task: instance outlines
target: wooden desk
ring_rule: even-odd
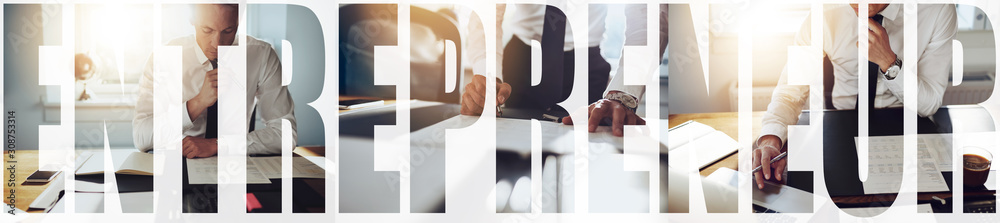
[[[21,210],[31,213],[39,213],[44,210],[37,210],[29,211],[28,207],[49,185],[49,183],[43,184],[25,185],[24,183],[27,177],[38,169],[38,150],[17,150],[14,154],[15,156],[13,160],[17,160],[15,171],[15,186],[12,188],[7,187],[7,182],[10,172],[6,169],[10,164],[6,163],[9,159],[7,150],[4,153],[4,164],[5,169],[3,174],[4,184],[3,196],[5,205],[9,205],[9,199],[5,198],[9,196],[10,188],[15,190],[15,207]],[[62,173],[61,175],[56,177],[62,177]]]
[[[38,150],[17,150],[15,153],[16,166],[15,179],[15,207],[29,213],[41,213],[45,210],[29,210],[28,207],[51,183],[41,184],[24,184],[27,177],[38,169]],[[323,156],[324,152],[324,147],[296,147],[293,151],[294,155],[307,156]],[[325,197],[325,181],[322,179],[303,179],[307,184],[316,191]],[[9,194],[9,188],[5,187],[10,173],[5,168],[4,173],[4,191],[3,196],[5,205],[10,203],[6,198]],[[7,150],[4,151],[4,163],[6,168],[9,159]],[[77,154],[84,152],[86,150],[76,150]],[[325,210],[311,210],[309,211],[322,212]],[[60,177],[68,173],[63,173],[56,177]]]
[[[712,127],[723,132],[734,139],[738,139],[738,112],[722,112],[720,113],[702,113],[680,114],[672,114],[668,116],[669,128],[691,120],[699,122]],[[727,167],[738,171],[738,163],[739,159],[738,153],[734,153],[719,161],[710,165],[699,172],[703,176],[707,176],[716,170],[722,167]],[[752,112],[752,118],[753,128],[752,137],[756,138],[760,133],[762,117],[765,112]]]

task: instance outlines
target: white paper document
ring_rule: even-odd
[[[677,168],[688,166],[689,158],[691,153],[696,153],[696,157],[693,161],[696,167],[700,169],[705,167],[737,151],[740,147],[736,141],[724,133],[704,124],[697,122],[689,121],[670,129],[667,141],[663,142],[664,138],[661,137],[661,143],[666,144],[669,151],[669,166]]]
[[[984,148],[997,155],[995,138],[996,132],[976,132],[978,133],[942,134],[918,134],[918,148],[922,150],[925,149],[931,153],[935,160],[939,170],[947,172],[953,171],[953,154],[961,154],[963,151],[954,151],[953,148],[963,148],[969,146]],[[902,146],[903,140],[903,136],[876,136],[890,143],[898,143]]]
[[[952,152],[953,138],[952,134],[918,134],[918,148],[925,149],[933,155],[937,164],[938,169],[942,171],[952,171]],[[886,140],[890,140],[896,143],[903,143],[903,136],[879,136],[882,137],[886,137]]]
[[[218,157],[208,157],[204,158],[186,159],[187,167],[188,180],[190,184],[218,184]],[[246,177],[247,184],[271,184],[270,180],[265,176],[253,162],[247,162]]]
[[[865,194],[873,194],[898,193],[902,182],[902,177],[904,168],[903,147],[903,136],[871,136],[869,139],[869,163],[868,167],[869,173],[868,179],[862,183]],[[917,165],[918,171],[918,179],[917,192],[926,192],[947,191],[949,190],[945,180],[937,164],[937,154],[933,152],[926,146],[922,147],[918,146],[918,161]],[[856,147],[859,139],[855,136]]]
[[[292,178],[325,178],[325,170],[304,157],[292,157]],[[278,156],[274,156],[270,157],[252,157],[250,158],[267,178],[272,179],[280,179],[282,174],[281,169],[282,157]]]
[[[496,147],[498,151],[504,151],[513,152],[524,155],[530,154],[531,146],[531,120],[504,118],[496,118]],[[539,121],[541,133],[543,151],[558,154],[566,154],[573,153],[576,147],[574,143],[574,126],[548,121]],[[431,139],[444,134],[445,129],[463,128],[479,121],[480,117],[459,115],[411,133],[411,137],[414,146],[438,148],[445,148],[444,142],[425,140],[419,139]],[[611,129],[607,126],[601,126],[593,133],[588,133],[588,143],[600,143],[610,145],[620,150],[624,148],[624,138],[611,135]]]

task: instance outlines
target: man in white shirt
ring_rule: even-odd
[[[238,4],[200,4],[193,7],[194,13],[191,23],[195,29],[195,35],[172,40],[167,45],[182,46],[183,101],[183,136],[182,154],[188,158],[216,156],[218,148],[217,136],[218,78],[217,62],[219,46],[246,45],[247,104],[246,115],[250,123],[254,122],[252,118],[255,98],[259,114],[266,124],[265,128],[253,130],[247,136],[247,154],[281,154],[281,119],[287,119],[291,122],[293,141],[296,136],[293,101],[286,87],[281,85],[281,64],[271,45],[255,38],[247,36],[245,43],[236,41],[245,38],[237,38],[236,32],[238,25]],[[139,150],[145,152],[153,149],[153,91],[154,85],[152,56],[149,59],[140,81],[138,98],[133,123],[134,144]]]
[[[837,109],[855,109],[859,101],[868,100],[871,108],[903,107],[904,93],[918,96],[917,112],[920,117],[932,116],[940,107],[948,79],[952,58],[952,41],[956,34],[956,17],[955,6],[950,4],[918,5],[917,44],[918,58],[903,58],[903,5],[869,4],[869,58],[873,77],[866,73],[858,73],[858,42],[857,24],[858,4],[832,6],[824,10],[823,49],[833,66],[834,84],[831,94],[833,106]],[[762,166],[761,171],[754,174],[758,187],[763,187],[763,180],[770,180],[772,175],[780,181],[787,164],[787,158],[770,164],[770,160],[780,154],[787,137],[787,126],[796,123],[808,96],[808,86],[787,86],[787,76],[804,74],[789,74],[786,66],[762,122],[761,136],[755,141],[753,153],[753,166]],[[795,45],[803,46],[811,43],[810,19],[806,19],[795,41]],[[869,90],[871,98],[858,98],[858,78],[870,78],[873,88]],[[908,77],[902,73],[902,60],[917,60],[917,75]],[[903,92],[903,83],[906,78],[916,78],[918,85],[917,92]]]
[[[566,13],[589,13],[588,36],[590,50],[589,69],[588,103],[592,103],[587,110],[591,115],[589,122],[589,130],[593,132],[600,123],[613,125],[613,134],[619,136],[623,135],[623,125],[640,125],[646,123],[634,113],[638,103],[644,93],[644,86],[624,86],[623,68],[619,66],[614,77],[609,81],[610,67],[600,54],[599,45],[605,33],[605,20],[607,13],[607,5],[587,5],[588,11],[578,10]],[[506,8],[506,4],[497,4],[497,60],[498,70],[497,75],[487,71],[485,66],[486,50],[477,46],[486,45],[481,22],[476,21],[470,22],[469,47],[468,51],[472,62],[475,75],[471,83],[467,84],[463,93],[461,113],[465,115],[479,115],[484,109],[485,86],[487,78],[497,78],[497,105],[505,104],[509,100],[538,100],[539,95],[528,92],[524,89],[517,89],[504,81],[504,77],[521,79],[530,78],[530,74],[519,67],[515,67],[518,71],[504,71],[511,68],[504,62],[506,50],[501,50],[501,42],[504,30],[501,26]],[[513,35],[507,47],[516,47],[537,39],[542,39],[543,27],[546,21],[546,6],[531,4],[515,4],[516,10],[511,22],[507,27]],[[642,4],[629,4],[625,6],[626,24],[626,45],[647,45],[646,6]],[[572,57],[573,43],[573,33],[567,28],[562,49],[567,52],[566,75],[573,75]],[[660,7],[661,30],[661,38],[666,38],[666,27],[667,5],[663,3]],[[572,82],[572,77],[562,79],[570,82],[563,85],[564,89],[550,89],[556,92],[563,91],[562,99],[568,97]],[[666,44],[665,39],[661,39],[660,54],[650,56],[661,56]],[[574,122],[567,116],[561,120],[568,125]],[[523,55],[509,55],[508,59],[520,59]],[[545,102],[553,105],[561,100]],[[562,1],[555,4],[568,4]],[[635,74],[645,76],[650,74]]]

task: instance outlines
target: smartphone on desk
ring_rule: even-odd
[[[339,110],[345,110],[361,108],[373,106],[384,105],[384,100],[359,99],[355,99],[351,100],[347,100],[339,101]]]
[[[62,172],[60,171],[43,171],[39,170],[29,175],[25,182],[28,183],[46,183],[50,181],[60,174]]]

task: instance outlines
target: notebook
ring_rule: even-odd
[[[153,176],[153,154],[127,150],[123,151],[119,150],[112,150],[112,154],[115,166],[115,173],[120,174]],[[79,165],[75,173],[77,175],[91,175],[104,173],[104,155],[100,152],[95,153],[83,153],[77,158],[78,162],[83,159],[83,163]],[[120,162],[116,160],[122,160]]]
[[[740,147],[738,143],[726,134],[702,123],[694,121],[689,121],[669,129],[667,137],[660,137],[661,143],[666,144],[669,155],[669,166],[677,168],[688,166],[690,152],[696,152],[696,157],[692,163],[700,169],[704,168],[717,161],[737,151]],[[667,120],[660,120],[662,126],[667,126]],[[668,141],[663,142],[664,138]]]

